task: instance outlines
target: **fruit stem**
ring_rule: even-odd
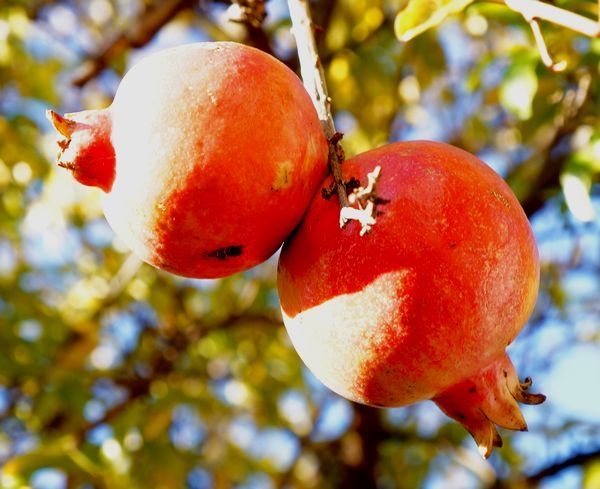
[[[303,82],[306,89],[310,96],[317,113],[325,134],[329,142],[329,164],[336,188],[341,208],[349,207],[349,203],[345,184],[342,176],[341,165],[344,160],[344,151],[339,143],[342,138],[342,134],[337,132],[331,111],[331,99],[328,94],[323,67],[319,57],[314,32],[314,28],[308,0],[288,0],[288,4],[292,23],[292,31],[296,41]]]

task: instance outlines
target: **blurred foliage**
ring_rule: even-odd
[[[408,41],[426,30],[436,26],[442,22],[450,15],[461,11],[474,0],[440,0],[434,1],[412,0],[408,0],[407,4],[397,15],[395,21],[395,32],[398,38],[402,41]]]
[[[600,487],[600,388],[593,368],[581,369],[567,382],[554,365],[591,349],[598,358],[600,338],[600,154],[599,91],[600,39],[589,39],[546,23],[543,31],[554,59],[568,61],[564,72],[552,73],[542,65],[526,23],[503,5],[465,1],[321,0],[313,2],[322,54],[339,130],[345,133],[344,146],[351,155],[393,140],[423,138],[446,140],[479,155],[511,184],[532,221],[542,256],[542,286],[536,313],[511,352],[520,370],[554,395],[545,405],[526,411],[531,433],[502,433],[506,445],[487,462],[478,459],[467,434],[427,403],[396,410],[377,410],[348,403],[325,389],[302,366],[281,324],[275,288],[275,259],[244,274],[217,281],[183,280],[139,263],[114,236],[103,219],[99,191],[78,187],[65,172],[52,166],[56,148],[43,112],[47,106],[68,112],[108,105],[126,68],[151,50],[197,40],[229,39],[261,46],[297,69],[285,1],[269,0],[267,19],[260,30],[230,21],[227,1],[90,0],[11,0],[0,3],[0,485],[4,488],[250,488],[291,487],[472,488],[534,487],[542,480],[544,487]],[[139,42],[149,14],[165,4],[175,5],[172,16],[145,42]],[[595,0],[555,1],[557,5],[591,17],[598,16]],[[398,31],[406,39],[423,30],[407,44],[397,41]]]

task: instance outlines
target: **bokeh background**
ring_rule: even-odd
[[[317,0],[313,6],[319,44],[331,93],[337,126],[349,156],[395,140],[424,138],[451,142],[479,156],[510,183],[532,222],[542,258],[542,284],[536,310],[527,327],[509,351],[522,377],[533,376],[535,390],[549,395],[544,405],[524,408],[530,433],[501,432],[506,444],[487,461],[481,460],[469,435],[428,402],[400,409],[380,410],[349,403],[328,391],[302,366],[282,327],[275,288],[275,258],[246,273],[215,281],[181,279],[140,263],[114,235],[101,214],[101,190],[79,187],[64,170],[52,166],[57,150],[44,112],[47,107],[67,111],[104,107],[110,102],[125,71],[142,57],[158,49],[195,41],[236,40],[267,50],[297,71],[298,66],[285,0],[268,0],[264,22],[240,21],[240,7],[223,0],[2,0],[0,8],[0,487],[8,489],[123,488],[431,488],[600,488],[600,100],[599,87],[600,39],[590,39],[547,23],[542,29],[553,58],[568,63],[560,74],[544,67],[526,22],[502,4],[477,2],[405,44],[394,37],[394,18],[405,2],[390,0]],[[594,19],[599,14],[596,0],[557,0],[550,2]]]

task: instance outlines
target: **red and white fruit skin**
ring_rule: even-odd
[[[370,234],[360,237],[358,222],[351,222],[343,229],[338,229],[339,205],[336,196],[328,200],[317,194],[299,227],[284,245],[279,262],[278,287],[285,325],[294,345],[306,365],[329,388],[350,400],[374,406],[396,407],[432,398],[446,414],[458,420],[472,433],[483,454],[488,457],[494,445],[501,443],[494,424],[513,429],[527,429],[515,399],[530,403],[543,402],[543,396],[525,393],[531,381],[520,384],[505,350],[527,321],[536,301],[539,282],[538,253],[530,225],[517,199],[503,180],[475,156],[443,143],[419,141],[391,144],[360,155],[342,164],[344,179],[357,178],[365,186],[368,174],[378,165],[382,169],[376,190],[379,202],[375,224]],[[332,181],[330,176],[322,186],[329,187]]]
[[[209,278],[225,276],[257,265],[273,254],[299,222],[317,188],[327,173],[327,142],[310,99],[298,77],[278,60],[256,49],[235,43],[215,42],[185,45],[148,56],[125,75],[111,106],[103,110],[61,115],[49,111],[51,121],[61,134],[59,164],[70,169],[81,183],[100,187],[107,193],[104,204],[105,214],[112,228],[138,256],[155,266],[183,276]]]

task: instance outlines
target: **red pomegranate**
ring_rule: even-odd
[[[278,60],[258,50],[237,43],[213,42],[186,45],[148,56],[127,73],[118,89],[114,102],[107,109],[69,114],[63,117],[50,110],[49,117],[61,135],[59,164],[71,170],[78,182],[100,188],[106,192],[105,213],[112,228],[138,256],[155,266],[183,276],[210,278],[224,276],[247,269],[267,259],[298,224],[315,191],[327,173],[327,144],[314,108],[298,77]]]
[[[343,230],[338,227],[339,205],[336,198],[328,200],[317,194],[299,228],[284,245],[279,262],[278,288],[285,324],[297,352],[313,373],[328,387],[350,400],[374,406],[397,407],[432,398],[445,413],[469,429],[485,457],[502,442],[494,425],[523,431],[527,427],[516,401],[534,404],[544,401],[544,396],[526,393],[530,380],[521,384],[505,350],[525,324],[534,308],[539,282],[539,266],[537,250],[528,220],[510,188],[489,167],[467,152],[442,143],[419,141],[391,144],[360,155],[342,165],[345,180],[356,176],[364,185],[376,165],[382,168],[376,191],[376,223],[368,235],[360,237],[360,224],[351,221]]]

